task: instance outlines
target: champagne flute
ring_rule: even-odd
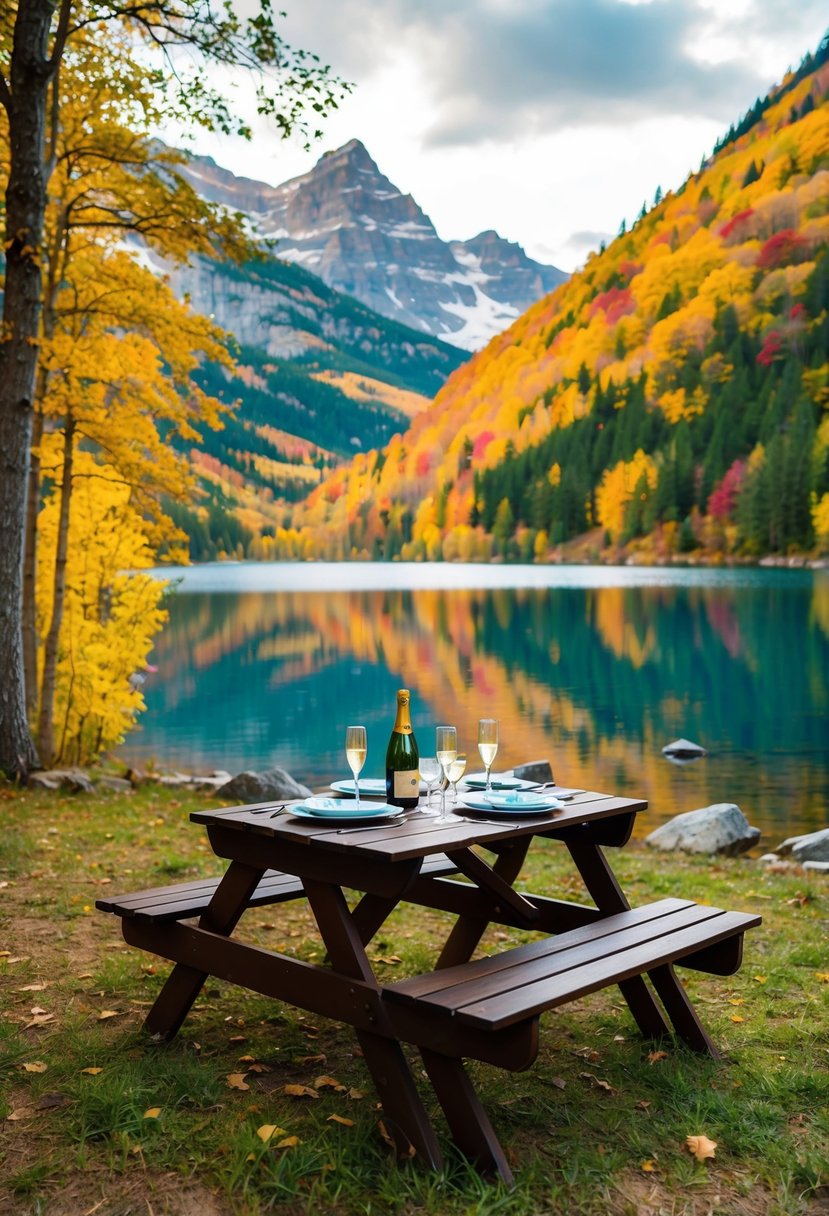
[[[420,774],[427,785],[427,797],[426,806],[431,810],[432,787],[441,775],[441,766],[436,757],[420,758]]]
[[[457,786],[458,782],[466,770],[467,758],[464,753],[458,753],[455,759],[449,767],[449,779],[452,785],[453,793],[453,804],[457,806],[458,798],[458,793]]]
[[[478,749],[486,771],[486,782],[484,797],[488,796],[491,791],[491,769],[498,750],[499,740],[499,725],[498,720],[490,719],[480,719],[478,729]]]
[[[360,808],[359,782],[358,778],[365,762],[367,750],[367,742],[366,727],[358,725],[347,726],[346,737],[346,756],[349,767],[354,775],[356,807]]]
[[[455,726],[437,726],[436,731],[436,757],[442,769],[445,780],[449,783],[449,769],[457,757],[457,732]],[[444,785],[442,792],[440,819],[446,819],[446,791]]]

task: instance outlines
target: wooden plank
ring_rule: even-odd
[[[506,951],[502,959],[503,965],[486,975],[463,978],[442,996],[438,994],[432,996],[433,1001],[459,1012],[465,1007],[492,998],[508,1000],[510,992],[521,993],[535,983],[586,966],[591,966],[609,956],[614,956],[632,947],[671,936],[682,929],[703,925],[713,917],[722,915],[721,910],[690,905],[667,914],[632,924],[627,920],[614,932],[605,932],[606,922],[597,922],[585,930],[551,939],[547,943],[548,949],[531,958],[515,959],[509,958],[513,951]],[[576,934],[582,939],[578,943],[571,940]]]
[[[490,976],[502,977],[502,973],[525,967],[532,963],[602,939],[628,929],[643,925],[650,925],[683,910],[697,907],[692,901],[670,898],[600,920],[560,935],[515,947],[488,957],[426,974],[405,979],[389,985],[387,991],[389,996],[404,999],[431,998],[436,1001],[441,992],[453,992],[466,983],[477,983]],[[451,1001],[447,1001],[446,1008],[451,1008]]]
[[[722,912],[705,923],[693,925],[684,929],[633,945],[629,948],[586,963],[483,1001],[472,1003],[456,1011],[457,1018],[472,1025],[501,1027],[590,993],[610,984],[641,974],[667,963],[681,961],[683,955],[747,929],[758,923],[757,919],[738,913]]]

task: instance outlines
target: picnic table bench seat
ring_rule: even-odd
[[[112,913],[127,919],[133,918],[156,923],[190,919],[202,915],[207,909],[220,881],[220,877],[215,877],[97,899],[96,906],[99,910]],[[299,877],[268,868],[248,902],[248,907],[257,907],[284,902],[303,897],[306,892]],[[440,854],[425,859],[421,871],[423,877],[438,877],[458,872],[456,865],[445,855]]]
[[[618,913],[586,925],[483,958],[384,985],[384,1000],[416,1007],[420,1014],[453,1019],[456,1024],[480,1031],[498,1031],[593,992],[674,963],[718,975],[732,975],[741,965],[743,932],[760,923],[760,916],[724,910],[679,899],[667,899]]]

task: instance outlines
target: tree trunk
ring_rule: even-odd
[[[46,199],[43,162],[45,116],[49,82],[54,70],[47,53],[54,6],[47,0],[19,0],[15,21],[9,80],[4,82],[1,99],[7,110],[10,164],[6,195],[6,269],[3,308],[3,340],[0,350],[0,770],[22,780],[37,758],[27,723],[22,648],[22,584],[27,486],[41,300],[41,275],[39,263]]]
[[[39,455],[31,453],[26,509],[22,620],[24,675],[27,715],[32,722],[36,713],[38,694],[37,663],[38,640],[36,618],[37,530],[37,519],[40,501],[40,473],[41,463]],[[44,421],[42,413],[38,409],[34,414],[31,442],[31,448],[38,448],[43,435]]]
[[[72,415],[68,413],[64,430],[64,454],[53,588],[53,600],[52,615],[47,635],[45,639],[37,735],[38,747],[43,762],[48,765],[54,761],[54,707],[61,627],[63,622],[66,586],[66,572],[72,487],[75,423]]]

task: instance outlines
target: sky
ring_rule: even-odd
[[[522,245],[530,256],[570,272],[654,197],[654,191],[677,188],[726,129],[810,50],[815,50],[829,25],[827,0],[282,0],[287,14],[280,27],[287,43],[314,52],[354,89],[324,125],[324,137],[305,152],[299,139],[282,141],[255,115],[251,91],[243,81],[233,82],[235,106],[253,122],[254,140],[200,134],[189,147],[238,174],[277,184],[309,170],[324,152],[358,137],[388,178],[422,207],[443,239],[467,239],[488,228]]]

